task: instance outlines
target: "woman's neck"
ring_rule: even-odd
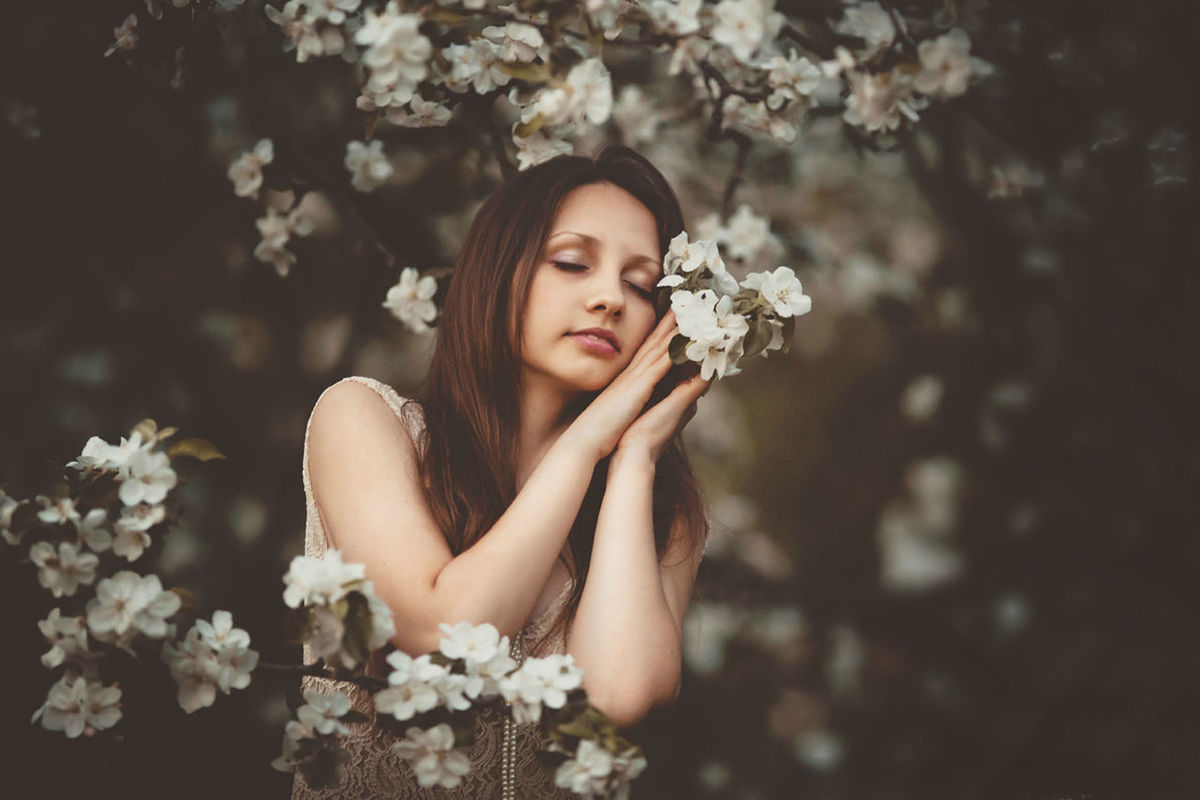
[[[520,415],[520,428],[518,440],[516,487],[519,491],[542,458],[578,413],[573,408],[573,400],[578,399],[575,395],[539,382],[528,381],[522,388],[519,401]]]

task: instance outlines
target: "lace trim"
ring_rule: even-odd
[[[392,751],[397,737],[377,725],[372,695],[354,684],[309,676],[301,679],[302,690],[314,689],[325,694],[340,690],[349,696],[352,707],[365,715],[369,721],[350,724],[351,733],[342,740],[346,758],[333,785],[318,789],[311,788],[298,773],[293,780],[292,800],[365,800],[369,798],[476,798],[515,797],[518,786],[522,800],[569,800],[578,796],[554,785],[553,777],[536,758],[544,743],[536,723],[514,724],[510,716],[490,707],[475,711],[475,743],[469,754],[473,769],[455,789],[420,788],[410,764]],[[541,615],[528,621],[510,642],[510,655],[521,664],[528,655],[529,642],[538,640],[569,598],[575,581],[569,578],[556,598]],[[329,546],[311,488],[308,466],[308,441],[311,413],[305,430],[302,469],[306,506],[305,555],[321,557]],[[377,392],[408,427],[416,443],[423,420],[418,404],[409,404],[390,386],[372,378],[356,376],[344,379],[362,383]],[[560,633],[546,643],[547,653],[566,653],[564,636]],[[304,663],[316,661],[307,644],[304,649]]]

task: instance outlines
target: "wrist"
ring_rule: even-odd
[[[653,476],[656,470],[656,459],[647,449],[639,446],[625,446],[619,445],[614,451],[610,460],[609,470],[611,475],[613,471],[639,471]]]

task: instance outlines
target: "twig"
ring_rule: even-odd
[[[371,691],[378,691],[388,687],[388,681],[383,678],[366,675],[353,675],[342,677],[336,676],[321,662],[307,665],[285,664],[277,664],[260,661],[254,671],[263,671],[277,673],[292,676],[310,676],[351,683]]]

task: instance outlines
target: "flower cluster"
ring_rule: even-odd
[[[366,663],[371,652],[385,645],[395,632],[391,609],[375,594],[373,583],[365,579],[363,564],[344,564],[339,550],[331,549],[321,558],[296,556],[284,577],[283,601],[292,611],[289,621],[295,640],[308,643],[315,655],[342,669],[352,670]]]
[[[673,361],[678,364],[689,360],[700,363],[702,378],[738,374],[741,359],[774,350],[786,350],[796,319],[811,310],[811,299],[803,293],[801,284],[790,267],[779,267],[775,271],[751,273],[740,282],[728,271],[715,242],[708,240],[689,241],[685,230],[672,239],[664,263],[664,276],[657,285],[670,291],[669,298],[680,331],[670,346]]]
[[[217,610],[213,615],[212,622],[199,618],[179,643],[164,643],[162,657],[178,686],[177,699],[184,711],[190,713],[214,703],[217,689],[228,695],[233,688],[245,689],[251,681],[250,673],[258,663],[258,653],[249,648],[250,636],[245,630],[233,627],[232,617],[229,611]]]

